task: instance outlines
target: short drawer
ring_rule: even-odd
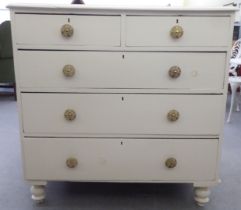
[[[231,27],[231,22],[230,17],[201,17],[195,16],[189,17],[185,16],[181,17],[177,16],[162,17],[158,16],[126,16],[126,46],[171,46],[175,47],[196,46],[202,47],[207,46],[229,46],[231,43],[230,31],[226,29]],[[171,29],[175,26],[181,27],[178,30],[180,38],[176,37],[174,39],[171,35]],[[180,35],[182,30],[183,33],[182,36]]]
[[[204,53],[196,52],[192,53],[176,52],[101,52],[84,52],[38,51],[18,51],[17,58],[18,63],[17,70],[19,71],[20,87],[27,88],[119,88],[125,88],[168,89],[206,90],[214,92],[219,92],[223,89],[225,69],[226,53]],[[65,70],[66,66],[70,66],[74,74],[66,74]],[[175,75],[176,67],[179,68],[179,74]]]
[[[87,135],[100,134],[104,135],[109,134],[113,135],[117,134],[136,135],[147,134],[151,135],[155,134],[186,135],[218,135],[221,127],[222,117],[220,114],[223,108],[222,104],[224,99],[222,95],[166,95],[144,94],[66,94],[22,93],[22,110],[24,133],[31,136],[39,135],[43,136],[66,135]]]
[[[55,15],[19,14],[15,14],[15,28],[16,44],[46,45],[56,46],[61,45],[67,45],[71,48],[71,45],[96,46],[120,46],[120,16],[108,16],[86,15]]]
[[[195,181],[210,181],[215,179],[216,171],[216,165],[218,153],[218,140],[210,139],[111,139],[51,139],[39,138],[35,139],[27,138],[23,140],[25,171],[25,178],[31,180],[63,180],[70,181],[74,180],[85,181],[176,181],[192,182]]]

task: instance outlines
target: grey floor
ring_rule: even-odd
[[[47,189],[47,200],[45,204],[38,206],[33,203],[30,198],[29,185],[23,181],[21,163],[18,122],[16,103],[12,97],[0,97],[0,210],[28,210],[32,209],[55,210],[137,210],[187,210],[194,209],[217,210],[241,210],[241,113],[234,113],[230,124],[225,124],[223,152],[221,167],[221,173],[222,183],[212,189],[211,202],[203,208],[197,207],[193,201],[192,186],[187,184],[124,184],[82,183],[49,183]]]

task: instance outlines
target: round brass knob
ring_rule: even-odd
[[[64,114],[65,119],[69,121],[73,121],[76,117],[76,115],[75,111],[71,109],[67,109]]]
[[[172,27],[170,33],[171,37],[175,39],[181,38],[182,37],[184,32],[182,27],[178,25],[176,25]]]
[[[66,160],[66,164],[68,168],[76,168],[78,164],[78,160],[75,158],[69,158]]]
[[[169,121],[177,121],[178,120],[180,115],[178,111],[176,110],[170,110],[167,115],[167,117]]]
[[[69,77],[70,77],[74,76],[75,72],[75,69],[73,65],[65,65],[63,68],[63,72],[64,76]]]
[[[180,67],[176,66],[172,66],[169,70],[169,76],[172,78],[177,78],[181,75],[181,71]]]
[[[73,27],[69,24],[64,24],[61,28],[61,32],[63,37],[68,38],[72,36],[74,32],[74,31]]]
[[[174,158],[168,158],[165,162],[166,167],[171,169],[176,167],[177,164],[177,160]]]

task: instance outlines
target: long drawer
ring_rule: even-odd
[[[63,45],[70,46],[74,45],[91,46],[120,46],[120,16],[115,16],[85,15],[53,15],[21,14],[15,14],[15,28],[16,44],[48,45],[54,46]],[[63,35],[61,31],[65,31],[67,35]]]
[[[129,134],[133,135],[138,134],[147,134],[151,135],[155,134],[202,135],[218,135],[220,131],[222,119],[221,113],[222,109],[223,96],[219,95],[165,95],[143,94],[65,94],[23,93],[21,95],[23,126],[25,135],[40,135],[53,136],[59,134],[67,135],[80,134]]]
[[[41,51],[18,51],[18,66],[20,87],[29,88],[83,88],[151,88],[199,90],[207,90],[213,92],[219,92],[223,89],[226,53],[201,53],[197,52],[193,53],[163,52],[123,52],[81,52]],[[72,67],[73,74],[65,74],[64,70],[68,66]],[[171,74],[175,71],[175,67],[179,67],[180,75]]]
[[[231,38],[229,29],[231,26],[231,21],[230,17],[206,17],[194,16],[190,17],[186,16],[162,16],[126,16],[126,46],[170,46],[174,47],[197,46],[201,47],[210,46],[229,46]],[[173,38],[171,35],[171,29],[175,26],[182,27],[183,33],[180,38]]]
[[[218,154],[218,140],[210,139],[129,139],[62,139],[27,138],[23,140],[25,173],[25,178],[32,180],[72,180],[86,181],[90,180],[105,181],[183,181],[191,182],[193,181],[212,180],[215,178],[217,156]]]

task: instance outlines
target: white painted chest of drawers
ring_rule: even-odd
[[[10,5],[11,13],[15,67],[17,83],[24,175],[26,180],[32,184],[32,198],[37,201],[41,201],[45,198],[44,187],[48,181],[92,181],[193,183],[195,188],[195,199],[200,206],[209,201],[209,187],[219,182],[218,174],[227,84],[227,76],[226,69],[229,57],[233,25],[233,9],[211,9],[133,8],[97,8],[85,6],[56,6]]]

